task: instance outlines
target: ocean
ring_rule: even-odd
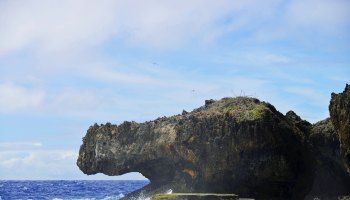
[[[26,181],[0,180],[0,200],[40,200],[116,200],[122,198],[126,194],[147,185],[150,181],[131,181],[109,180],[62,180]]]

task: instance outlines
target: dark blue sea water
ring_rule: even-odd
[[[126,194],[142,187],[148,184],[148,181],[116,181],[118,180],[108,181],[81,180],[73,181],[62,180],[54,181],[0,181],[0,200],[7,200],[20,199],[25,200],[29,199],[36,200],[102,200],[114,200],[119,199]]]

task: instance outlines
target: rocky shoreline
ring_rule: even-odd
[[[108,123],[104,125],[94,125],[89,128],[81,146],[77,164],[82,171],[87,174],[103,173],[109,175],[119,175],[129,172],[139,171],[152,182],[148,185],[126,196],[125,199],[131,199],[142,194],[150,197],[155,194],[165,192],[170,189],[174,192],[181,193],[185,192],[208,193],[233,193],[241,197],[260,199],[312,199],[316,197],[320,199],[338,199],[339,196],[350,195],[350,86],[346,85],[344,92],[339,94],[333,94],[329,108],[331,118],[312,124],[302,119],[295,113],[291,111],[283,115],[271,104],[247,97],[225,98],[217,101],[207,100],[203,106],[192,111],[169,117],[162,117],[155,120],[142,123],[130,122],[125,122],[119,125],[115,125]]]

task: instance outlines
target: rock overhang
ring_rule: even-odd
[[[224,98],[218,101],[210,100],[203,106],[190,112],[184,112],[180,115],[165,117],[143,123],[125,122],[119,125],[106,124],[101,126],[95,125],[90,127],[81,147],[77,164],[84,173],[96,173],[100,172],[110,175],[118,175],[132,171],[138,171],[151,180],[152,185],[169,185],[176,190],[183,192],[188,191],[204,191],[208,190],[217,191],[247,193],[246,189],[238,184],[254,178],[254,171],[263,168],[259,173],[266,173],[259,180],[259,184],[251,183],[251,187],[256,194],[262,191],[259,185],[264,183],[269,176],[276,176],[269,181],[279,181],[284,180],[289,183],[295,179],[295,175],[288,175],[285,171],[297,165],[304,165],[306,161],[297,146],[302,146],[301,132],[270,104],[262,102],[254,98],[238,97],[236,98]],[[266,169],[267,163],[276,163],[275,171]],[[300,163],[295,163],[294,158],[300,159]],[[274,188],[266,191],[271,192],[278,189]],[[288,155],[293,155],[290,160]]]

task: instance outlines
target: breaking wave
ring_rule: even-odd
[[[110,181],[80,181],[64,181],[0,181],[0,200],[10,200],[14,199],[31,200],[29,199],[38,200],[118,200],[128,193],[143,187],[149,183],[149,181],[120,181],[116,180]],[[137,200],[145,199],[143,198],[138,198]]]

